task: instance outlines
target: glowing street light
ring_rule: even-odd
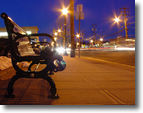
[[[120,20],[119,18],[115,18],[114,20],[117,24]]]
[[[91,43],[93,43],[93,40],[90,40]]]
[[[79,59],[80,57],[80,34],[77,34],[76,36],[78,39],[79,40],[78,44],[79,48],[78,46],[79,52]]]
[[[100,38],[101,43],[103,40],[103,38]]]
[[[54,40],[56,41],[57,39],[55,36]]]
[[[93,40],[90,40],[91,45],[93,46]]]
[[[58,34],[57,32],[54,33],[56,37]]]
[[[51,42],[52,47],[54,44],[54,42]]]
[[[81,35],[77,34],[76,37],[79,38],[80,36]]]
[[[59,34],[61,31],[61,29],[58,29]]]
[[[64,8],[62,11],[63,14],[66,15],[68,14],[66,13],[70,12],[66,9],[68,8]]]
[[[69,47],[71,47],[71,44],[69,44]]]

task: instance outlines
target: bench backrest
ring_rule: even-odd
[[[30,37],[26,36],[27,35],[26,32],[27,31],[25,31],[19,26],[9,17],[8,18],[7,14],[3,13],[2,12],[1,17],[4,19],[7,32],[8,32],[8,37],[10,41],[11,51],[12,56],[33,56],[35,55],[35,51],[34,53],[32,46],[30,42]]]

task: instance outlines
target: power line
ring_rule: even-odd
[[[105,35],[104,36],[104,37],[108,37],[119,33],[124,31],[126,29],[122,29],[119,31],[111,34]]]

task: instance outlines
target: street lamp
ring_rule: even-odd
[[[90,40],[91,43],[93,43],[93,40]]]
[[[93,43],[93,40],[89,41],[92,43]]]
[[[79,40],[79,48],[78,46],[79,52],[79,59],[80,57],[80,34],[77,34],[76,36]]]
[[[78,39],[77,41],[80,43],[79,37],[80,38],[80,34],[76,34],[75,36],[76,36],[77,39]],[[79,41],[78,40],[79,40]]]
[[[92,45],[93,47],[93,40],[90,40],[90,42]]]
[[[57,41],[57,38],[55,36],[54,40]]]
[[[120,20],[120,19],[116,17],[114,20],[117,24]]]
[[[59,33],[55,32],[54,35],[57,36],[58,34]]]
[[[61,37],[61,32],[63,31],[60,29],[54,31],[56,33],[54,33],[54,36],[56,37],[54,38],[56,41],[58,37]],[[56,38],[56,39],[55,38]]]
[[[81,35],[77,34],[76,37],[79,38],[80,36]]]
[[[71,47],[71,44],[69,44],[69,47]]]
[[[101,44],[102,46],[103,42],[103,38],[100,38]]]
[[[62,30],[60,29],[57,30],[60,41],[60,42],[62,46],[62,38],[61,40],[62,35],[61,37],[62,33],[61,35]]]
[[[66,9],[68,8],[64,8],[62,11],[62,12],[64,16],[64,30],[65,34],[63,35],[65,35],[64,40],[64,44],[63,44],[65,47],[65,51],[64,55],[68,55],[66,49],[66,18],[68,12],[70,12]]]
[[[103,40],[103,38],[100,38],[101,43]]]
[[[63,8],[62,12],[64,15],[68,15],[67,14],[69,11],[68,12],[67,8]]]
[[[61,29],[58,29],[58,32],[61,33]]]
[[[78,41],[77,44],[76,42],[77,46],[79,45]]]
[[[54,43],[55,42],[51,42],[51,45],[53,49]]]

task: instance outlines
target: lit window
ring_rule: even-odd
[[[30,31],[26,31],[26,32],[28,35],[33,33]]]
[[[6,32],[0,32],[0,36],[8,36],[8,33]]]

